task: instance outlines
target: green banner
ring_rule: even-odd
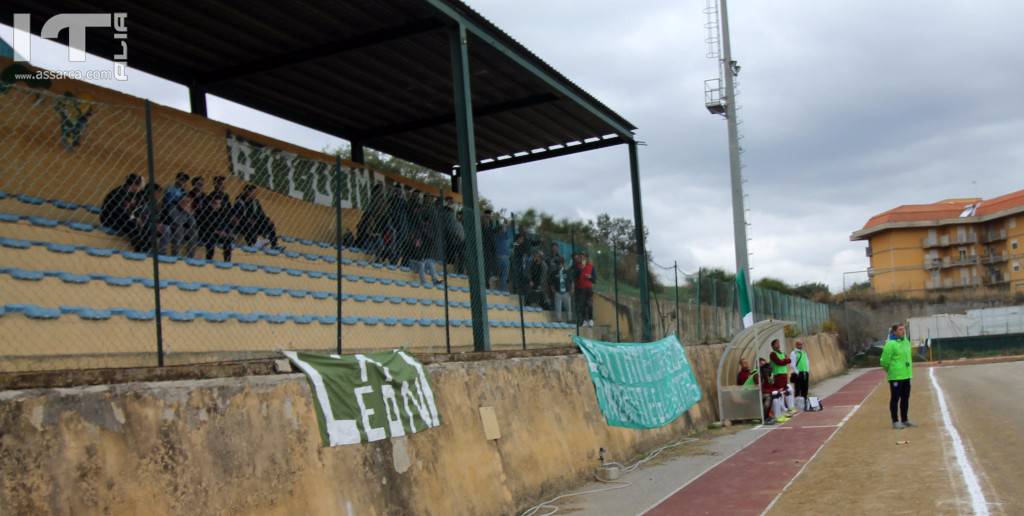
[[[701,399],[702,394],[681,343],[674,335],[649,343],[615,343],[592,340],[580,337],[573,338],[587,359],[601,410],[609,425],[631,428],[658,428],[672,422]]]
[[[432,390],[422,365],[401,349],[383,352],[340,356],[285,351],[285,356],[308,378],[317,412],[318,426],[325,447],[375,441],[407,435],[441,425]]]

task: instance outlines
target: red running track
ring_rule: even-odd
[[[807,412],[796,415],[785,424],[775,427],[741,450],[704,473],[644,513],[651,516],[670,515],[760,515],[854,411],[884,378],[884,372],[878,370],[863,374],[823,401],[824,409],[819,412]]]

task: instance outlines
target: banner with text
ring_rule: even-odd
[[[631,428],[658,428],[672,422],[701,399],[702,393],[681,343],[673,335],[657,341],[648,343],[615,343],[592,340],[580,337],[573,338],[587,359],[601,410],[609,425]]]
[[[329,206],[333,206],[335,185],[333,178],[335,163],[300,156],[294,153],[256,143],[228,132],[226,141],[232,175],[261,187],[308,202]],[[362,208],[367,205],[373,183],[385,182],[385,175],[364,169],[352,169],[342,165],[341,171],[343,175],[340,185],[341,208]]]
[[[422,365],[401,349],[382,352],[341,356],[285,351],[285,356],[306,375],[312,389],[320,433],[325,447],[374,441],[411,434],[441,425],[432,390]]]

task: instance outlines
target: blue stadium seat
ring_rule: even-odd
[[[419,299],[418,302],[423,305],[431,305],[433,304],[433,300],[425,298],[421,298],[423,299]]]
[[[390,303],[395,304],[400,304],[404,302],[403,298],[399,296],[390,296],[387,298]]]
[[[322,300],[323,299],[327,299],[332,298],[333,293],[329,292],[321,291],[315,291],[310,293],[313,298]]]
[[[8,197],[8,194],[5,192],[1,190],[0,191],[0,200],[5,199]]]
[[[314,316],[321,324],[326,325],[335,325],[337,322],[337,316],[323,315],[321,316]]]
[[[63,281],[67,283],[80,284],[84,284],[90,282],[92,278],[87,275],[83,275],[67,273],[61,273],[58,277]]]
[[[295,243],[296,241],[297,240],[293,237],[283,235],[279,237],[280,239],[281,240],[287,243]]]
[[[184,291],[189,292],[194,292],[199,290],[207,284],[200,282],[187,282],[181,281],[177,283],[177,288]]]
[[[300,239],[299,242],[300,244],[308,246],[313,246],[314,244],[315,243],[311,240],[307,239]]]
[[[302,277],[305,273],[304,271],[297,269],[290,268],[286,268],[285,271],[289,276],[298,277]]]
[[[235,319],[243,323],[255,323],[261,320],[260,313],[235,313]]]
[[[76,203],[60,200],[52,200],[51,203],[54,206],[60,209],[69,210],[76,210],[80,208],[80,205]]]
[[[391,285],[393,282],[393,280],[388,278],[378,278],[378,283],[382,285]]]
[[[73,230],[85,232],[93,232],[95,228],[92,224],[69,221],[65,224]]]
[[[59,318],[61,314],[60,309],[40,307],[33,305],[27,305],[22,313],[27,317],[31,319],[51,320]]]
[[[240,246],[239,249],[247,253],[255,253],[259,252],[259,249],[253,246],[246,245],[244,246]]]
[[[146,260],[148,257],[148,255],[144,253],[130,252],[123,251],[119,253],[125,258],[130,260],[139,261]]]
[[[126,314],[131,309],[120,307],[114,307],[109,309],[110,313],[114,316],[122,316]]]
[[[97,215],[100,215],[102,211],[100,207],[93,205],[84,205],[83,208],[90,213]]]
[[[394,317],[387,317],[381,320],[385,326],[396,326],[398,322],[396,318]]]
[[[421,318],[418,320],[418,324],[423,327],[427,327],[431,326],[433,322],[433,318]]]
[[[202,318],[208,322],[217,323],[225,322],[230,318],[228,313],[223,312],[207,311],[197,311],[197,315]]]
[[[113,249],[98,248],[86,246],[85,250],[88,255],[98,257],[109,257],[117,252]]]
[[[154,288],[155,283],[153,279],[149,278],[145,278],[141,281],[143,285],[148,288]],[[160,289],[167,288],[171,284],[169,280],[160,280]]]
[[[286,291],[288,295],[294,298],[300,299],[304,298],[309,295],[309,292],[305,290],[291,289],[287,289]]]
[[[314,254],[308,253],[302,253],[302,255],[306,260],[311,261],[317,261],[319,258],[319,256]]]
[[[445,320],[443,319],[436,318],[432,320],[434,326],[443,327],[445,326]]]
[[[84,310],[88,309],[87,307],[66,305],[59,305],[58,310],[63,314],[70,314],[72,315],[77,314]]]
[[[240,270],[242,270],[248,272],[255,272],[259,269],[256,265],[248,263],[243,263],[238,265]]]
[[[418,304],[419,300],[418,298],[412,297],[405,297],[404,300],[405,303],[412,305]]]
[[[59,222],[55,220],[44,217],[34,216],[29,216],[28,221],[33,225],[43,227],[52,228],[58,226]]]
[[[368,267],[370,262],[364,259],[358,259],[357,261],[356,259],[356,264],[363,267]]]
[[[221,294],[228,293],[238,287],[237,286],[228,284],[224,285],[210,284],[206,287],[212,292]]]
[[[343,257],[342,260],[342,264],[345,265],[353,265],[354,263],[355,262],[351,259],[346,257]]]
[[[500,321],[494,320],[493,319],[489,320],[490,327],[500,327]]]
[[[35,205],[41,205],[45,202],[42,198],[31,196],[24,194],[20,194],[15,197],[18,201],[26,204]]]
[[[285,289],[279,288],[264,288],[264,294],[271,297],[279,297],[283,295]]]
[[[416,324],[418,319],[414,318],[403,318],[399,320],[403,326],[410,327]]]
[[[164,316],[168,317],[171,321],[180,322],[188,322],[193,321],[196,317],[195,312],[190,311],[164,310]]]
[[[327,242],[324,242],[320,241],[322,242],[317,242],[317,245],[322,248],[326,249],[330,249],[334,247],[333,245]]]
[[[404,280],[400,280],[396,279],[392,281],[393,284],[397,286],[403,287],[408,285],[408,282]]]
[[[337,263],[337,260],[335,256],[327,255],[321,255],[321,260],[328,263],[333,264]]]
[[[19,304],[9,304],[5,305],[8,313],[25,313],[29,307],[34,305],[27,304],[23,304],[17,303]]]
[[[311,278],[316,279],[317,279],[321,278],[325,276],[325,272],[315,271],[306,271],[306,275]]]
[[[81,319],[86,320],[107,320],[111,318],[112,314],[110,310],[102,309],[84,309],[79,312],[78,315]]]
[[[351,298],[353,299],[357,302],[364,302],[368,301],[369,297],[368,295],[364,294],[356,294]]]
[[[342,324],[347,325],[354,325],[360,322],[363,319],[360,317],[350,316],[346,316],[342,318]]]
[[[4,213],[0,213],[0,222],[16,223],[21,220],[21,216],[19,215]]]
[[[314,316],[308,315],[296,315],[292,317],[294,323],[304,325],[309,324],[314,321]]]
[[[130,278],[120,277],[107,276],[101,280],[111,286],[126,287],[131,285],[134,283],[134,279]]]
[[[178,262],[179,258],[176,256],[162,255],[158,255],[157,260],[161,263],[170,264],[174,264]]]
[[[19,269],[12,269],[10,272],[10,276],[15,279],[21,280],[34,281],[38,281],[44,278],[44,274],[39,271],[31,271]]]
[[[76,247],[72,245],[61,244],[55,243],[49,243],[45,246],[47,250],[52,252],[64,254],[70,254],[75,252]]]
[[[260,292],[261,288],[260,287],[246,286],[244,287],[238,287],[237,290],[240,293],[244,295],[254,295]]]
[[[266,321],[272,324],[282,324],[288,321],[291,318],[287,315],[283,314],[263,314],[261,318]]]
[[[186,257],[184,260],[185,263],[191,266],[198,267],[203,267],[208,263],[206,259]]]
[[[235,264],[231,262],[219,261],[214,261],[213,263],[216,268],[221,269],[232,269],[235,265]]]
[[[284,252],[284,256],[288,258],[293,259],[300,257],[300,253],[293,251],[287,250]]]
[[[325,273],[324,276],[325,277],[333,281],[335,281],[338,279],[338,275],[335,273]]]
[[[282,268],[273,266],[264,266],[263,268],[264,272],[271,274],[280,274],[283,270]]]
[[[387,296],[381,295],[375,295],[371,297],[371,298],[374,303],[382,303],[386,301],[387,300]]]
[[[155,312],[152,310],[145,310],[141,311],[137,310],[129,310],[125,313],[125,317],[130,320],[137,321],[148,321],[153,320],[155,316]]]
[[[281,255],[281,251],[271,248],[266,248],[262,251],[266,254],[270,256],[277,256]]]

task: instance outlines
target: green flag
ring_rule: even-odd
[[[312,390],[319,430],[325,447],[374,441],[406,435],[441,425],[430,383],[422,365],[401,349],[383,352],[341,356],[285,351],[285,356],[306,375]]]
[[[587,359],[599,406],[609,425],[630,428],[658,428],[670,423],[701,399],[702,393],[682,345],[674,334],[658,341],[646,343],[615,343],[598,341],[574,336],[574,341]]]
[[[745,273],[742,269],[736,273],[738,310],[741,315],[744,328],[752,326],[754,322],[753,315],[750,304]]]

